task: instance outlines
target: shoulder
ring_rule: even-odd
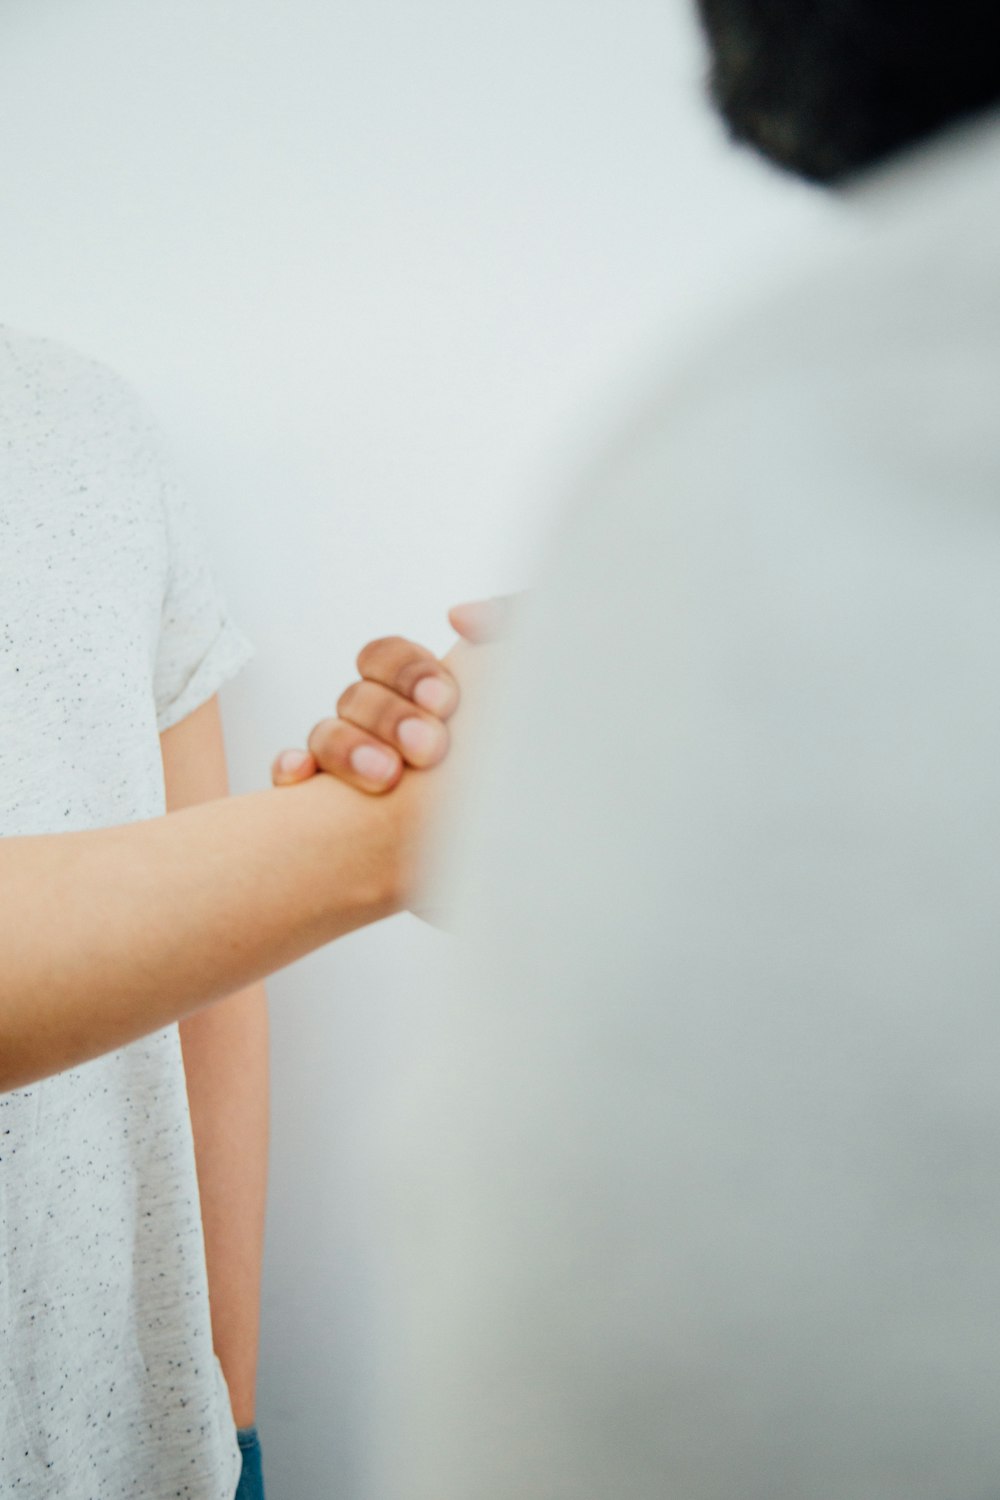
[[[676,736],[695,726],[714,743],[789,742],[790,726],[803,724],[821,682],[847,722],[862,725],[885,680],[915,682],[914,702],[927,684],[927,663],[953,654],[978,669],[1000,644],[995,578],[1000,562],[1000,456],[994,406],[1000,383],[1000,201],[994,191],[1000,134],[953,141],[942,156],[915,161],[844,207],[859,220],[850,244],[802,269],[798,282],[747,313],[687,368],[652,380],[631,415],[573,485],[548,546],[516,645],[509,723],[532,724],[531,753],[542,769],[520,768],[548,827],[564,808],[568,840],[580,806],[608,810],[608,836],[630,822],[655,838],[652,808],[667,794],[660,768],[677,755]],[[626,756],[634,772],[618,778],[607,772]],[[504,765],[519,765],[517,744],[505,743]],[[968,640],[979,642],[977,663],[970,661]]]
[[[0,394],[6,407],[21,405],[26,411],[60,407],[71,409],[83,405],[99,411],[113,409],[119,415],[137,416],[142,410],[141,402],[126,381],[107,365],[55,340],[3,325],[0,329]]]
[[[651,586],[683,549],[739,547],[756,531],[764,542],[773,525],[903,532],[934,513],[942,525],[955,524],[960,501],[992,528],[1000,477],[995,408],[1000,382],[1000,214],[1000,122],[991,119],[915,155],[849,194],[843,208],[852,232],[802,266],[794,282],[747,310],[683,369],[668,369],[648,381],[640,400],[576,485],[550,550],[551,571],[579,596],[581,569],[614,580],[613,591],[625,594],[624,578]]]
[[[753,309],[702,355],[674,392],[684,415],[740,404],[757,417],[768,403],[790,417],[811,413],[813,429],[826,431],[833,440],[864,437],[873,442],[880,428],[888,442],[907,452],[945,444],[951,461],[961,461],[961,440],[980,448],[995,426],[987,399],[1000,371],[1000,197],[995,190],[1000,164],[1000,118],[955,132],[870,177],[845,196],[844,213],[853,233],[803,266],[796,280]],[[661,421],[669,416],[662,391],[654,401]]]
[[[60,342],[0,325],[0,406],[9,447],[37,448],[51,455],[68,448],[98,457],[111,453],[158,455],[161,443],[152,415],[131,385],[111,367]]]
[[[0,327],[0,417],[4,438],[0,461],[7,491],[18,496],[22,506],[42,506],[64,516],[68,507],[98,508],[107,518],[144,515],[151,521],[161,517],[164,477],[170,466],[160,434],[146,406],[126,380],[107,365],[58,342],[7,327]]]

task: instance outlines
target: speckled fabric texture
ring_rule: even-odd
[[[174,1027],[0,1100],[0,1494],[43,1500],[233,1500],[241,1462],[226,1387],[213,1353],[194,1157],[178,1033]],[[0,331],[0,834],[27,835],[86,829],[160,815],[165,807],[158,734],[206,701],[246,660],[250,649],[226,616],[151,422],[125,386],[108,371],[46,341]]]

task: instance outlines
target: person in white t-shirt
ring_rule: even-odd
[[[0,1494],[43,1500],[216,1500],[261,1494],[254,1403],[267,1126],[266,1002],[259,978],[311,948],[399,908],[409,891],[414,848],[433,776],[424,771],[442,758],[459,689],[453,674],[422,649],[398,640],[373,643],[363,655],[363,682],[314,742],[339,778],[228,800],[216,691],[249,654],[214,588],[196,532],[149,418],[121,381],[101,367],[49,342],[0,329],[0,1130]]]

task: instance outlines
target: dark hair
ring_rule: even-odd
[[[831,182],[851,175],[952,122],[1000,100],[1000,18],[995,0],[775,0],[697,0],[712,51],[711,92],[737,140],[751,144],[780,165],[813,180]]]

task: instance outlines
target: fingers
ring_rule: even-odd
[[[309,754],[317,770],[334,776],[360,790],[370,793],[380,793],[390,790],[398,783],[403,771],[402,756],[389,745],[382,743],[343,718],[328,718],[319,722],[310,733],[308,743]]]
[[[317,772],[316,763],[309,752],[301,749],[289,749],[280,753],[271,764],[271,782],[276,786],[288,786],[307,780]]]
[[[290,749],[282,752],[271,765],[271,782],[276,787],[289,787],[309,779],[323,770],[363,791],[376,794],[390,790],[398,783],[403,768],[401,756],[390,748],[379,744],[353,726],[331,718],[317,723],[310,736],[310,750]]]
[[[488,600],[465,603],[453,607],[448,614],[449,621],[458,634],[473,644],[485,644],[499,640],[509,631],[514,599],[511,595]]]
[[[448,730],[438,717],[417,707],[407,698],[375,681],[364,680],[350,685],[337,702],[337,712],[340,718],[387,746],[394,747],[409,765],[423,769],[437,764],[446,754],[449,741]]]
[[[351,685],[337,702],[337,715],[317,723],[308,740],[308,750],[286,750],[272,764],[272,781],[275,786],[291,786],[321,772],[329,773],[364,792],[377,793],[391,790],[399,781],[405,765],[421,769],[435,766],[448,753],[449,735],[444,723],[457,709],[461,692],[453,675],[429,650],[399,637],[385,637],[367,644],[356,660],[362,680]]]
[[[399,637],[388,637],[371,642],[363,648],[357,659],[357,666],[362,678],[370,683],[377,683],[426,710],[440,720],[445,720],[453,714],[459,703],[459,689],[454,679],[429,650]]]

